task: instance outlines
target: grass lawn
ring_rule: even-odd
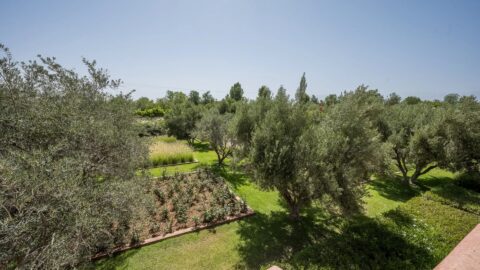
[[[272,264],[278,264],[287,269],[309,268],[320,269],[336,269],[340,268],[361,269],[369,268],[378,269],[431,269],[450,251],[475,224],[480,222],[480,215],[462,210],[459,205],[474,209],[480,206],[480,201],[474,201],[478,198],[461,188],[453,198],[448,188],[453,174],[440,170],[434,170],[419,180],[425,185],[423,189],[408,189],[395,179],[375,179],[368,184],[368,195],[365,199],[365,215],[342,220],[331,217],[320,209],[313,207],[304,211],[302,221],[294,224],[288,219],[277,191],[262,191],[243,174],[232,170],[227,167],[216,171],[225,178],[234,191],[245,200],[257,212],[255,216],[207,230],[163,241],[140,249],[132,250],[99,262],[95,265],[97,269],[249,269],[266,268]],[[167,173],[191,171],[201,165],[210,165],[216,162],[215,153],[205,150],[193,153],[200,163],[167,167]],[[158,168],[150,170],[153,175],[161,175],[161,170]],[[429,192],[437,196],[428,196]]]

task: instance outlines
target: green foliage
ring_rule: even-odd
[[[215,152],[217,154],[218,164],[223,164],[224,160],[228,157],[232,155],[232,149],[235,143],[231,132],[229,128],[229,120],[231,119],[231,115],[227,114],[220,114],[216,109],[211,109],[204,114],[198,124],[195,132],[196,136],[202,140],[208,141]]]
[[[326,96],[324,102],[326,106],[331,106],[337,103],[338,103],[338,99],[337,95],[333,94],[329,94],[331,95]]]
[[[401,97],[397,94],[394,92],[392,93],[391,93],[385,101],[385,104],[390,106],[392,105],[396,105],[400,103],[401,101]]]
[[[298,87],[296,92],[295,97],[296,102],[301,103],[307,103],[310,99],[310,98],[306,92],[307,86],[306,78],[305,77],[305,73],[303,73],[303,74],[300,81],[299,87]]]
[[[451,104],[455,104],[459,102],[460,96],[457,94],[453,93],[451,94],[447,94],[444,98],[444,102]]]
[[[150,157],[150,161],[153,167],[160,166],[171,165],[184,163],[193,162],[195,161],[193,155],[193,153],[189,152],[186,152],[182,153],[177,153],[165,155],[163,154],[159,154],[151,155]]]
[[[134,112],[139,116],[144,117],[162,117],[165,115],[165,111],[160,107],[154,107],[152,108],[143,109],[138,109]]]
[[[420,103],[423,101],[419,98],[414,96],[409,96],[407,97],[401,102],[406,104],[409,105],[415,105]]]
[[[214,97],[210,94],[210,91],[208,91],[203,94],[202,93],[201,103],[204,105],[206,105],[214,103],[215,101]]]
[[[465,98],[466,99],[461,98],[459,102],[452,106],[448,107],[448,111],[443,129],[446,134],[448,141],[445,148],[448,164],[451,169],[459,171],[464,170],[471,174],[478,173],[480,172],[480,104],[475,99]]]
[[[403,104],[388,107],[385,114],[386,124],[383,134],[391,148],[391,155],[395,162],[398,169],[402,172],[403,178],[406,183],[416,182],[417,178],[422,175],[439,166],[446,166],[446,158],[445,147],[447,142],[447,138],[444,129],[446,111],[440,107],[436,108],[423,103],[415,105],[407,105]],[[409,175],[409,169],[413,166],[413,173]]]
[[[149,162],[151,166],[156,166],[176,164],[183,163],[192,162],[194,161],[193,150],[187,145],[183,142],[177,142],[175,138],[171,137],[161,136],[153,139],[149,147],[150,151]]]
[[[159,201],[163,204],[165,203],[165,197],[164,193],[160,190],[159,189],[155,189],[154,192],[154,193]]]
[[[197,122],[201,119],[201,110],[198,106],[186,101],[172,104],[172,108],[165,116],[166,125],[168,129],[168,136],[174,136],[179,139],[185,139],[189,141],[189,143],[193,143],[195,138],[194,134],[194,130]],[[174,99],[174,97],[171,98]]]
[[[190,90],[189,97],[189,101],[195,105],[199,105],[200,103],[200,95],[198,91],[192,90],[191,92]]]
[[[234,100],[235,101],[239,101],[243,99],[243,96],[244,92],[242,88],[240,83],[238,82],[237,81],[230,89],[230,91],[228,97]]]
[[[254,130],[256,122],[256,114],[254,105],[246,104],[246,103],[240,105],[236,112],[231,121],[230,126],[231,131],[235,138],[237,143],[243,147],[242,151],[247,152],[251,142],[252,134]]]
[[[271,99],[272,97],[272,95],[271,90],[266,86],[264,85],[260,87],[258,91],[257,99]]]
[[[273,106],[267,113],[265,118],[255,130],[252,141],[252,153],[251,157],[260,186],[268,189],[276,188],[289,207],[292,218],[298,218],[300,209],[310,204],[313,199],[328,199],[336,207],[340,207],[345,214],[360,211],[359,199],[362,194],[361,189],[361,181],[383,161],[382,149],[378,138],[378,134],[373,128],[370,118],[373,105],[363,99],[363,89],[359,90],[353,93],[346,93],[341,102],[320,119],[310,119],[306,106],[302,103],[292,103],[283,91],[279,91],[274,101]]]
[[[136,110],[142,111],[147,109],[152,108],[156,105],[155,104],[153,101],[146,97],[142,97],[138,99],[134,102],[135,104]]]
[[[149,206],[143,198],[137,198],[144,180],[135,177],[135,171],[146,159],[146,148],[138,136],[138,130],[135,124],[132,103],[129,95],[115,95],[109,94],[118,87],[120,81],[112,81],[104,70],[97,68],[95,62],[84,61],[89,75],[83,77],[71,70],[65,69],[52,58],[44,58],[23,64],[15,63],[8,50],[0,46],[5,54],[0,60],[0,192],[0,265],[32,269],[56,269],[77,267],[98,251],[108,251],[115,246],[125,243],[135,228],[130,226],[132,220],[143,218]]]
[[[140,128],[139,133],[140,137],[149,136],[153,136],[166,135],[167,133],[167,129],[165,121],[162,119],[157,119],[153,118],[151,119],[145,118],[141,118],[143,119],[138,119],[137,122]]]
[[[175,137],[167,136],[160,136],[156,138],[159,139],[157,140],[167,143],[173,143],[177,142],[177,139]]]

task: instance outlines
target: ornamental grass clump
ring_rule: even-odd
[[[167,142],[162,139],[157,139],[152,142],[149,147],[150,153],[149,161],[152,166],[161,166],[192,162],[194,162],[193,151],[190,147],[183,143],[175,141]],[[168,136],[164,138],[169,138]]]

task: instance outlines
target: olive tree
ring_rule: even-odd
[[[233,99],[235,101],[239,101],[243,99],[244,90],[239,82],[238,82],[234,84],[230,89],[228,97],[229,98]]]
[[[142,217],[145,208],[143,204],[142,179],[135,176],[135,171],[146,157],[146,147],[139,141],[138,132],[134,123],[134,105],[128,94],[113,95],[108,93],[117,88],[120,81],[110,80],[107,72],[96,67],[96,63],[83,60],[88,70],[88,76],[82,76],[59,65],[54,58],[39,58],[39,62],[17,63],[5,47],[0,46],[4,54],[0,61],[0,258],[0,268],[11,267],[22,269],[49,269],[72,268],[89,259],[92,254],[101,251],[108,251],[117,245],[130,242],[127,236],[134,234],[135,226],[131,221]]]
[[[268,111],[263,121],[258,125],[253,134],[251,156],[252,162],[255,168],[256,178],[261,187],[268,189],[276,188],[287,205],[292,219],[298,219],[302,208],[306,207],[314,200],[328,198],[333,206],[337,206],[345,213],[357,212],[360,208],[361,184],[367,174],[376,169],[383,158],[383,153],[378,134],[368,116],[368,110],[355,94],[346,94],[343,100],[319,119],[313,119],[307,111],[309,107],[301,103],[292,102],[283,91],[279,91],[273,102],[272,108]]]
[[[197,123],[201,118],[202,114],[200,107],[188,101],[178,102],[172,103],[172,107],[170,111],[166,114],[165,119],[168,130],[168,135],[173,136],[179,139],[183,139],[187,140],[189,144],[193,144],[195,139],[195,135],[194,131]]]
[[[226,158],[232,155],[235,143],[234,138],[229,127],[231,116],[230,114],[220,114],[218,110],[212,109],[203,114],[202,118],[197,124],[196,130],[194,132],[197,137],[208,142],[215,152],[217,156],[217,160],[219,165],[223,164]]]
[[[258,92],[257,100],[250,102],[245,102],[238,104],[236,112],[233,117],[231,123],[232,131],[236,139],[237,143],[240,146],[238,150],[242,156],[247,154],[251,144],[252,135],[256,125],[257,125],[264,119],[266,112],[270,109],[272,101],[271,92],[269,88],[263,85]]]
[[[476,172],[480,172],[480,104],[473,98],[462,98],[456,103],[450,107],[446,117],[444,128],[447,135],[448,141],[445,149],[449,167],[456,171],[465,170],[470,173]]]
[[[433,169],[440,166],[445,166],[445,155],[446,137],[444,128],[445,112],[444,108],[440,107],[433,107],[427,104],[420,103],[411,105],[403,104],[388,107],[385,116],[387,126],[386,133],[387,141],[391,148],[391,155],[394,160],[396,165],[402,174],[405,183],[409,184],[417,182],[418,177],[429,172]],[[410,175],[410,169],[414,170]]]

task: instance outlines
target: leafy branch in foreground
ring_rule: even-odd
[[[106,251],[124,241],[124,236],[131,232],[130,221],[144,215],[143,198],[136,197],[141,193],[139,181],[135,176],[135,169],[145,161],[147,151],[140,141],[134,121],[133,107],[129,95],[112,95],[108,93],[118,87],[120,80],[110,80],[107,72],[96,67],[96,63],[84,60],[89,76],[81,76],[71,70],[65,69],[52,58],[39,57],[39,62],[16,63],[7,48],[0,46],[5,55],[0,60],[0,136],[0,268],[9,267],[36,269],[55,269],[76,267],[98,251]]]

